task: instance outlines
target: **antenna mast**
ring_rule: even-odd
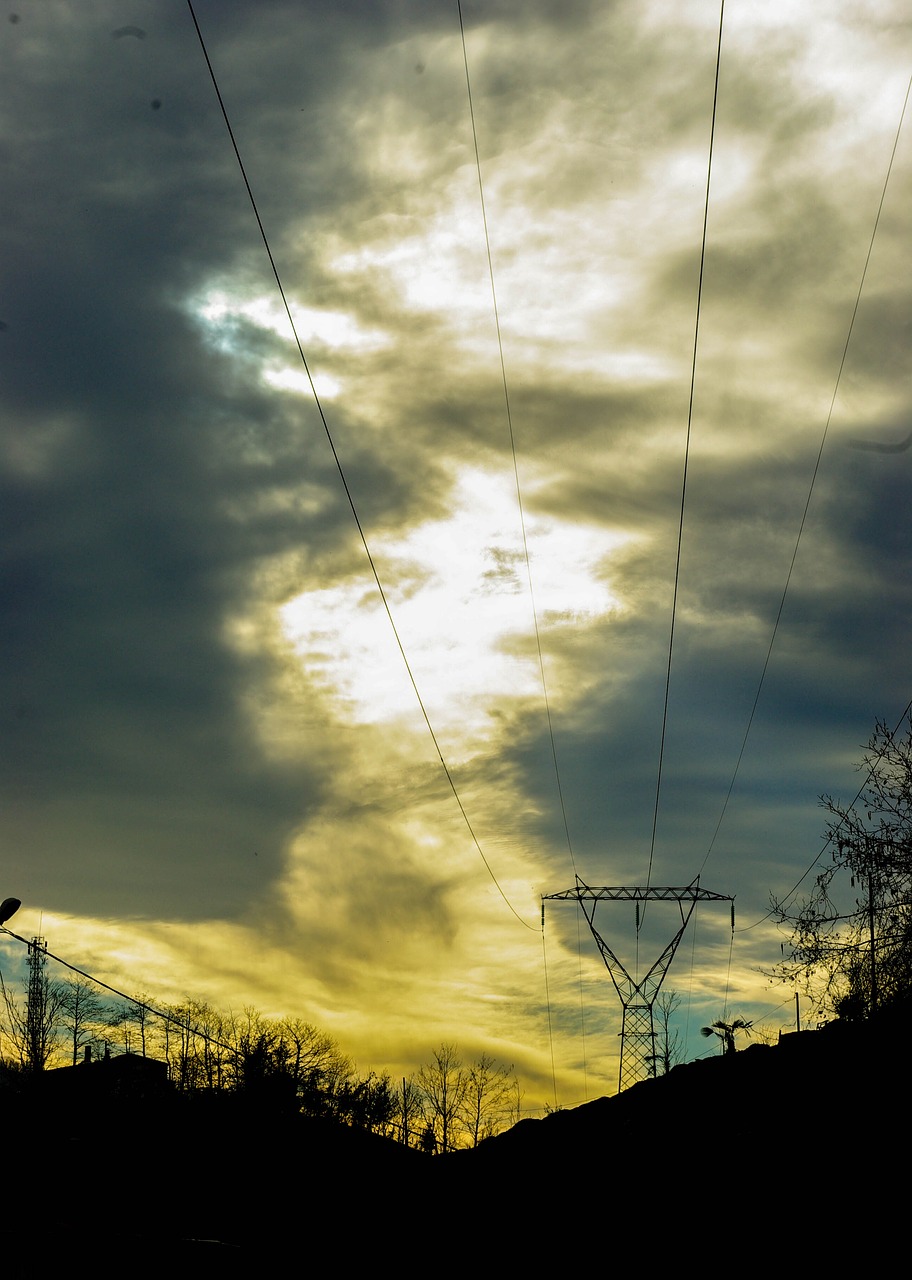
[[[47,988],[45,975],[47,940],[37,935],[28,944],[27,962],[29,970],[26,1005],[26,1038],[28,1067],[34,1072],[43,1070],[47,1057],[48,1025]]]

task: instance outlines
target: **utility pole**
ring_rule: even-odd
[[[699,876],[691,885],[683,887],[631,886],[587,886],[577,877],[577,887],[553,894],[542,895],[542,919],[545,900],[575,900],[584,912],[591,931],[621,1002],[623,1012],[619,1077],[619,1092],[655,1073],[655,1036],[653,1006],[697,901],[728,901],[732,903],[732,929],[734,929],[734,900],[732,896],[715,893],[699,887]],[[680,926],[670,942],[642,979],[633,978],[594,926],[596,907],[600,901],[633,901],[637,903],[637,925],[639,929],[639,903],[649,901],[672,901],[678,903],[681,919]]]

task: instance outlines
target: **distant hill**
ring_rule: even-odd
[[[462,1164],[454,1189],[461,1198],[495,1202],[498,1188],[525,1188],[525,1199],[539,1204],[543,1235],[572,1230],[580,1244],[606,1231],[638,1255],[649,1273],[662,1257],[740,1270],[748,1259],[776,1266],[827,1261],[842,1269],[881,1257],[885,1266],[905,1268],[908,1249],[910,1111],[907,1026],[896,1022],[899,1009],[871,1023],[831,1023],[821,1030],[783,1036],[778,1046],[752,1045],[729,1057],[715,1056],[677,1067],[668,1076],[642,1082],[622,1094],[521,1124],[455,1160]]]
[[[26,1097],[7,1107],[3,1162],[6,1223],[17,1224],[3,1260],[5,1275],[49,1276],[58,1270],[35,1265],[36,1254],[61,1259],[91,1254],[170,1267],[170,1275],[262,1275],[297,1258],[304,1274],[319,1267],[313,1249],[326,1241],[337,1260],[366,1263],[400,1247],[411,1261],[403,1274],[421,1273],[420,1257],[464,1253],[506,1260],[531,1247],[526,1263],[535,1274],[535,1256],[562,1258],[568,1249],[594,1250],[590,1264],[610,1242],[654,1262],[663,1256],[709,1260],[717,1249],[761,1242],[775,1262],[780,1248],[811,1248],[835,1260],[874,1228],[878,1250],[906,1226],[890,1207],[899,1196],[907,1200],[910,1117],[904,1028],[883,1017],[877,1024],[839,1024],[678,1067],[665,1077],[640,1083],[623,1094],[522,1123],[471,1151],[430,1158],[381,1138],[327,1122],[278,1115],[235,1096],[80,1106]]]

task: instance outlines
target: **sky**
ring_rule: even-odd
[[[910,19],[902,0],[725,5],[696,358],[694,348],[719,20],[717,3],[463,0],[465,38],[483,206],[456,0],[196,0],[195,12],[317,394],[309,385],[187,5],[147,0],[13,0],[0,17],[2,482],[3,886],[24,904],[10,926],[123,990],[301,1017],[332,1033],[362,1067],[409,1074],[444,1040],[515,1066],[529,1106],[572,1104],[616,1089],[620,1007],[578,908],[540,898],[574,885],[701,884],[736,899],[734,940],[728,904],[698,908],[666,984],[681,994],[688,1057],[708,1051],[698,1026],[723,1014],[794,1026],[794,996],[762,974],[782,956],[769,898],[790,892],[822,848],[821,793],[852,799],[862,750],[878,717],[894,723],[907,703],[912,540],[908,210],[912,205],[911,125],[898,132],[910,73]],[[632,904],[605,904],[596,918],[619,957],[640,975],[678,928],[675,906],[649,906],[637,937]],[[656,801],[682,493],[685,497],[661,776]]]

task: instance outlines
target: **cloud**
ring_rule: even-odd
[[[2,663],[8,889],[62,921],[115,922],[156,974],[179,973],[214,999],[307,1003],[292,1011],[350,1030],[360,1052],[405,1064],[430,1032],[513,1048],[537,1082],[548,1076],[537,939],[509,914],[460,815],[393,639],[187,14],[103,3],[90,17],[47,4],[8,28],[5,46],[4,357],[0,570],[5,612]],[[270,4],[201,7],[200,21],[341,466],[435,732],[482,848],[520,917],[536,926],[539,895],[572,881],[541,684],[543,666],[576,866],[589,882],[640,881],[649,859],[688,410],[718,10],[651,4],[465,6],[467,44],[510,409],[508,424],[456,13],[450,5]],[[766,656],[834,389],[905,88],[900,9],[885,0],[857,14],[820,6],[799,21],[777,6],[726,15],[655,875],[690,881],[712,842]],[[705,875],[756,917],[817,851],[819,791],[840,789],[874,718],[906,703],[907,459],[847,445],[908,434],[906,223],[907,148],[901,139],[797,559],[750,738]],[[693,972],[707,1000],[724,960],[725,922],[711,926]],[[746,937],[736,979],[755,1000],[766,932]],[[538,611],[535,636],[515,493],[514,446]],[[569,917],[556,934],[555,969],[570,981],[576,930]],[[555,985],[556,1023],[569,1028],[576,993]],[[578,1049],[559,1049],[574,1082]]]

